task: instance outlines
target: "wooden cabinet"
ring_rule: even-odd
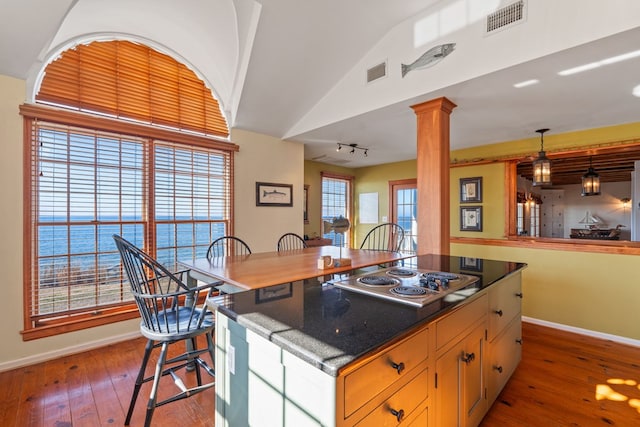
[[[417,369],[426,367],[425,361],[428,355],[428,329],[424,329],[399,343],[371,358],[351,372],[347,372],[344,376],[344,381],[341,381],[344,395],[344,418],[347,419],[372,400],[387,396],[391,390],[394,383],[402,381],[406,376],[414,374]],[[412,395],[423,400],[427,398],[427,380],[421,382],[421,388],[414,385]],[[413,408],[404,408],[403,413],[409,414]]]
[[[504,278],[499,285],[494,286],[489,289],[489,315],[488,338],[489,354],[487,359],[488,391],[488,400],[489,406],[493,403],[521,360],[522,345],[521,328],[521,302],[523,297],[520,273]]]
[[[216,322],[216,426],[229,427],[242,425],[261,426],[293,426],[362,427],[399,426],[476,427],[513,373],[521,357],[521,277],[519,273],[506,277],[481,291],[447,314],[407,332],[405,336],[385,345],[342,368],[337,377],[325,373],[273,342],[242,326],[218,312]]]
[[[476,300],[462,307],[436,323],[436,330],[452,328],[461,332],[457,335],[443,342],[436,356],[435,377],[434,385],[435,389],[433,411],[436,426],[446,427],[451,426],[458,426],[462,427],[478,425],[487,410],[486,388],[484,371],[486,322],[488,300],[487,294],[479,295]]]
[[[379,405],[364,418],[355,425],[358,427],[366,427],[364,426],[379,427],[396,426],[400,423],[407,421],[414,417],[414,411],[422,406],[421,405],[427,398],[428,370],[424,369],[411,378],[407,384],[402,386],[399,390],[391,394]],[[417,412],[426,412],[426,407],[425,409]],[[421,414],[417,414],[417,419]]]
[[[422,328],[388,348],[367,357],[345,370],[337,379],[337,414],[343,416],[337,425],[352,426],[395,426],[401,423],[411,422],[427,409],[429,393],[429,328]]]
[[[488,378],[488,404],[491,405],[496,399],[501,390],[503,389],[507,381],[512,375],[521,359],[522,349],[521,326],[520,317],[513,320],[504,332],[490,344],[490,349],[487,366]]]

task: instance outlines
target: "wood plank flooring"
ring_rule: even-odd
[[[480,427],[509,426],[527,427],[604,426],[640,426],[640,349],[525,323],[523,327],[523,359],[517,370],[483,421]],[[0,373],[0,425],[8,427],[44,426],[51,427],[72,427],[123,425],[134,381],[144,348],[144,340],[137,339],[31,366]],[[213,426],[214,398],[213,389],[190,398],[155,409],[153,426]],[[131,425],[142,426],[149,388],[148,384],[143,386]]]
[[[555,427],[578,426],[640,426],[640,348],[623,345],[535,325],[523,322],[523,336],[524,340],[522,361],[483,421],[480,427],[509,426],[533,426]]]

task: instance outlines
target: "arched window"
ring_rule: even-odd
[[[120,260],[111,235],[118,234],[138,245],[173,270],[178,260],[204,256],[209,243],[216,237],[233,232],[232,215],[233,153],[238,147],[227,141],[229,130],[217,102],[203,82],[190,70],[170,57],[145,46],[125,41],[94,42],[67,50],[47,66],[34,105],[23,105],[20,110],[25,120],[25,195],[25,276],[24,291],[26,306],[23,336],[27,340],[138,316],[119,264]]]

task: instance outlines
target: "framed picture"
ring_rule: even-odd
[[[471,207],[467,206],[461,206],[460,209],[460,231],[482,231],[482,206]]]
[[[482,265],[483,260],[481,258],[461,257],[460,260],[460,269],[463,270],[481,272],[483,271],[483,263]]]
[[[268,302],[292,297],[292,283],[288,283],[257,289],[255,292],[255,300],[256,304]]]
[[[293,206],[292,197],[292,184],[282,184],[270,183],[256,182],[256,206],[287,206],[289,207]]]
[[[467,203],[482,202],[482,177],[475,177],[471,178],[460,178],[460,202]]]
[[[303,212],[304,224],[309,224],[308,211],[308,193],[309,185],[304,185],[304,202],[303,206],[304,210]]]

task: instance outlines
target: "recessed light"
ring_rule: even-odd
[[[632,94],[637,97],[640,97],[640,85],[637,85],[637,86],[633,88]]]
[[[558,75],[562,76],[566,76],[586,71],[591,70],[597,68],[601,66],[599,62],[591,62],[593,63],[586,64],[568,69],[558,72]]]
[[[521,88],[539,83],[539,80],[535,79],[531,79],[529,80],[528,80],[513,84],[513,87],[517,88]]]
[[[565,76],[575,74],[581,72],[590,70],[601,67],[601,66],[608,65],[627,60],[635,58],[640,56],[640,50],[636,50],[600,60],[568,69],[558,72],[558,75]]]

